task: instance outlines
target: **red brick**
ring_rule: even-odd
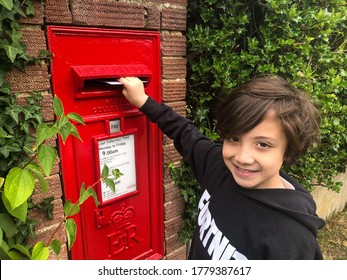
[[[145,21],[145,28],[148,29],[152,29],[159,30],[160,28],[160,18],[161,14],[159,9],[155,6],[150,6],[146,8],[145,7],[146,12]]]
[[[162,13],[162,29],[165,30],[170,30],[185,31],[186,29],[186,22],[187,12],[185,8],[167,7],[169,8],[163,8]]]
[[[178,153],[173,145],[167,145],[163,147],[163,163],[164,165],[168,165],[169,163],[176,162],[180,161],[182,158],[182,156]]]
[[[41,50],[46,50],[46,41],[44,31],[43,31],[39,29],[35,29],[31,28],[32,29],[23,29],[21,30],[22,34],[22,42],[26,44],[27,48],[27,53],[31,56],[38,57],[40,53]]]
[[[86,1],[88,0],[72,0],[72,5],[73,23],[76,24],[95,25],[100,26],[125,27],[134,28],[145,28],[145,11],[142,5],[120,2],[116,2],[104,0]]]
[[[45,242],[46,247],[51,239],[58,239],[63,244],[65,244],[67,240],[66,235],[64,224],[60,224],[64,221],[63,214],[62,200],[58,199],[53,201],[54,207],[53,214],[55,219],[51,220],[46,218],[45,214],[38,210],[34,209],[30,210],[28,217],[37,221],[36,230],[35,229],[36,237],[33,239],[29,238],[28,243],[32,245],[39,241]]]
[[[49,177],[46,177],[45,179],[49,187],[46,193],[43,193],[37,182],[37,184],[35,190],[35,191],[32,197],[33,203],[37,203],[41,202],[43,198],[52,196],[56,199],[58,199],[62,197],[62,189],[60,180],[60,176],[57,174],[54,175]]]
[[[178,240],[178,234],[174,234],[174,235],[167,238],[166,237],[165,244],[165,253],[166,255],[170,254],[179,249],[182,247],[184,247],[184,250],[186,250],[186,246],[183,242]]]
[[[162,83],[162,95],[163,102],[176,101],[184,101],[186,96],[186,80],[184,79],[178,79],[174,80],[163,80]]]
[[[174,201],[180,199],[182,199],[181,193],[179,188],[175,186],[174,182],[171,181],[164,185],[164,203],[169,203],[167,202]]]
[[[46,63],[45,65],[43,62],[41,65],[34,65],[28,66],[24,72],[14,69],[8,75],[6,80],[12,84],[12,92],[22,92],[43,91],[47,91],[50,87],[50,82]]]
[[[161,38],[162,48],[162,55],[165,56],[178,56],[183,57],[181,56],[186,56],[186,37],[180,33],[174,33],[166,31],[167,32],[162,32]]]
[[[164,204],[164,220],[169,220],[175,217],[180,216],[182,215],[185,209],[185,205],[184,201],[182,197],[176,197],[178,198],[174,200]]]
[[[186,102],[184,101],[176,101],[178,102],[173,102],[167,103],[168,105],[172,107],[173,110],[177,113],[182,116],[185,116],[186,114]]]
[[[187,0],[148,0],[151,2],[161,4],[170,4],[179,5],[186,6],[187,4]]]
[[[184,79],[186,76],[186,65],[187,61],[186,58],[170,57],[163,57],[162,60],[162,66],[163,70],[162,77],[165,79]]]
[[[53,98],[52,94],[45,92],[42,95],[41,105],[43,108],[43,112],[42,110],[43,115],[43,119],[47,122],[51,122],[54,120],[55,114],[53,108]]]
[[[166,259],[169,260],[186,260],[187,258],[187,251],[186,246],[182,246],[182,247],[175,251],[169,254],[168,254]]]
[[[177,233],[181,230],[182,230],[183,226],[183,218],[181,217],[176,217],[172,219],[167,221],[164,221],[164,230],[165,236],[171,236]]]
[[[51,23],[64,23],[71,24],[72,22],[72,15],[69,6],[70,1],[68,0],[46,0],[45,8],[45,12],[46,22]]]

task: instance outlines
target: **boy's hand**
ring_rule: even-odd
[[[122,92],[126,99],[135,106],[139,108],[143,106],[146,101],[147,101],[148,97],[145,92],[143,83],[139,78],[135,77],[123,77],[118,80],[119,82],[123,84],[123,88]]]

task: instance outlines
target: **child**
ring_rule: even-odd
[[[254,79],[238,87],[229,94],[219,111],[217,118],[217,127],[223,140],[223,144],[216,143],[199,133],[198,129],[188,120],[177,114],[164,104],[159,104],[145,94],[142,82],[138,78],[130,77],[118,79],[124,85],[123,92],[124,96],[150,118],[168,136],[174,140],[175,147],[189,165],[202,188],[202,194],[198,204],[199,212],[196,230],[193,237],[188,259],[323,259],[322,254],[316,240],[317,230],[325,225],[324,221],[315,215],[316,205],[310,194],[292,178],[280,170],[283,164],[291,164],[308,151],[312,144],[318,141],[319,133],[320,116],[312,101],[302,92],[288,84],[283,78],[268,76]]]

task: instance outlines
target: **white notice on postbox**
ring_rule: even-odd
[[[131,192],[136,190],[136,174],[135,161],[134,134],[124,136],[98,141],[100,165],[100,174],[105,164],[107,165],[111,173],[113,169],[118,169],[123,175],[116,180],[112,174],[107,178],[113,179],[115,182],[116,191],[114,192],[104,183],[101,184],[102,201],[106,202],[114,198]]]

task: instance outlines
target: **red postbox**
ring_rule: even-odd
[[[59,145],[61,159],[62,175],[65,199],[77,200],[82,182],[90,185],[97,181],[104,163],[111,169],[117,168],[124,174],[116,182],[116,192],[112,192],[105,184],[99,184],[94,187],[101,205],[95,206],[93,199],[87,200],[76,218],[77,230],[77,237],[71,252],[72,259],[160,259],[163,255],[163,219],[161,134],[157,127],[149,122],[139,110],[128,103],[121,93],[122,87],[117,81],[116,77],[129,76],[136,76],[143,80],[147,94],[159,102],[161,97],[160,33],[152,32],[49,26],[48,31],[48,44],[53,56],[51,67],[53,92],[62,100],[66,112],[76,112],[82,116],[86,125],[77,127],[83,142],[73,137],[69,137],[66,142]]]

